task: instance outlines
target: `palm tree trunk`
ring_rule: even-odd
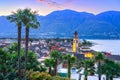
[[[99,71],[98,76],[99,80],[101,80],[101,64],[99,60],[98,63]]]
[[[109,80],[109,77],[107,73],[106,76],[106,80]]]
[[[20,58],[20,54],[21,42],[21,26],[22,25],[18,26],[18,49],[17,47],[18,55],[18,71],[19,77],[21,74],[21,68],[20,63],[21,59]]]
[[[84,80],[87,80],[87,75],[85,74]],[[85,71],[87,71],[87,67],[85,65]]]
[[[101,75],[97,76],[99,77],[99,80],[101,80]]]
[[[28,48],[29,36],[29,27],[26,27],[26,32],[25,45],[25,74],[26,74],[27,67],[28,57]],[[25,76],[26,76],[27,75],[25,75]]]
[[[110,80],[113,80],[113,76],[110,76]]]
[[[69,59],[68,62],[68,76],[69,80],[70,80],[71,74],[71,65]]]
[[[79,74],[79,80],[81,80],[81,74]]]
[[[51,67],[49,67],[49,73],[51,76]]]
[[[56,59],[55,62],[56,63],[55,68],[55,75],[57,75],[57,71],[58,59]]]
[[[87,76],[85,74],[85,79],[83,80],[87,80]]]

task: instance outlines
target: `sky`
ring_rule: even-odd
[[[7,15],[12,14],[10,13],[17,10],[17,9],[32,8],[30,9],[38,11],[38,14],[42,15],[46,15],[54,11],[59,10],[69,9],[74,10],[80,12],[87,12],[95,14],[101,13],[101,12],[114,10],[115,11],[120,11],[120,0],[0,0],[0,16],[3,15]]]

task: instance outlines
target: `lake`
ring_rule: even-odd
[[[114,55],[120,55],[120,40],[87,40],[92,42],[96,44],[90,48],[97,51],[104,51],[109,52]]]

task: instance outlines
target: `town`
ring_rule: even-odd
[[[120,0],[102,0],[104,1],[98,0],[28,0],[1,0],[0,5],[0,80],[120,80],[120,40]]]
[[[61,53],[65,54],[69,53],[72,54],[81,59],[88,58],[93,58],[95,50],[93,50],[89,47],[94,46],[94,43],[90,42],[86,40],[80,40],[78,37],[78,33],[76,32],[74,33],[74,37],[73,39],[69,38],[68,39],[66,38],[60,39],[60,38],[44,39],[30,39],[29,41],[29,45],[28,43],[29,50],[32,50],[36,55],[38,59],[38,60],[42,60],[42,58],[48,57],[51,51],[56,50],[60,51]],[[0,48],[4,48],[4,49],[8,47],[9,46],[11,46],[14,42],[15,44],[17,40],[15,39],[0,39]],[[105,52],[101,52],[103,53],[108,57],[106,58],[110,59],[120,62],[119,55],[112,55],[111,53]],[[25,48],[25,43],[24,39],[22,39],[21,44],[22,48]]]
[[[95,45],[91,42],[86,40],[81,40],[78,38],[78,34],[76,30],[73,35],[74,35],[73,39],[62,39],[58,38],[48,39],[31,39],[29,40],[28,49],[34,52],[34,53],[37,57],[37,59],[41,64],[42,62],[44,66],[45,65],[44,62],[46,59],[50,59],[50,53],[53,51],[59,51],[62,55],[66,55],[69,54],[75,56],[78,60],[93,59],[94,59],[94,58],[96,51],[91,49],[90,47]],[[7,48],[11,46],[16,43],[17,40],[15,39],[1,39],[0,42],[0,48],[4,48],[2,49],[7,50]],[[111,53],[105,52],[100,52],[106,56],[106,58],[112,60],[116,62],[120,62],[120,58],[119,58],[120,56],[118,55],[112,55]],[[81,75],[78,74],[76,70],[77,70],[76,67],[72,67],[73,71],[75,70],[76,72],[76,74],[71,73],[71,79],[74,79],[79,80],[79,79],[83,80],[82,77],[83,73],[84,75],[83,71],[81,70],[83,72],[80,72]],[[58,72],[60,76],[60,73],[64,73],[66,72],[67,74],[66,67],[67,69],[67,65],[64,63],[60,64],[59,63],[57,70],[58,68]],[[21,46],[24,50],[25,48],[25,42],[23,38],[21,42]],[[103,76],[102,80],[104,80],[105,77]],[[78,77],[82,76],[81,77],[81,78]],[[62,74],[61,76],[63,76]],[[95,79],[97,79],[96,77]]]

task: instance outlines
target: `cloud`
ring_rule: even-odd
[[[49,7],[60,9],[62,9],[69,6],[70,5],[74,2],[78,0],[37,0],[40,2],[45,4]]]
[[[39,0],[39,2],[45,3],[47,6],[52,7],[61,8],[61,4],[58,3],[58,2],[51,0]]]

